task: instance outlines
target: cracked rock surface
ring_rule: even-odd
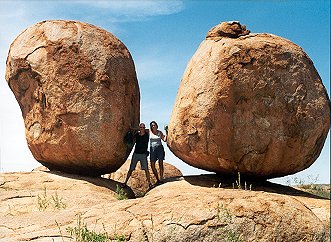
[[[318,157],[326,139],[330,126],[330,113],[329,98],[318,73],[312,62],[303,49],[286,39],[270,34],[253,34],[238,22],[226,22],[214,27],[208,32],[207,36],[189,62],[183,75],[169,124],[168,146],[174,154],[188,164],[198,168],[223,174],[240,172],[246,175],[265,178],[279,177],[296,173],[309,167]]]
[[[123,142],[125,135],[130,127],[136,127],[139,122],[139,116],[140,94],[134,65],[131,55],[123,43],[112,34],[102,29],[86,23],[71,21],[56,20],[40,22],[24,30],[11,44],[6,65],[6,79],[20,106],[24,120],[27,143],[35,159],[51,169],[61,170],[70,173],[78,173],[88,175],[95,175],[109,173],[118,169],[126,160],[132,148]]]
[[[262,183],[246,181],[251,185],[251,190],[234,189],[231,185],[234,181],[212,175],[191,176],[167,179],[165,183],[149,191],[145,197],[126,200],[116,200],[115,195],[117,181],[99,178],[90,178],[57,172],[34,171],[30,173],[1,173],[0,194],[0,241],[11,241],[62,242],[75,241],[73,236],[68,232],[67,228],[78,228],[78,221],[86,225],[88,230],[98,233],[107,233],[110,238],[114,239],[118,236],[122,236],[128,241],[169,241],[173,242],[186,241],[202,241],[206,242],[223,241],[236,238],[245,241],[328,241],[330,233],[329,221],[330,217],[330,201],[309,194],[296,189],[266,182]],[[132,197],[132,192],[129,188],[124,191]],[[45,204],[44,209],[40,209]]]

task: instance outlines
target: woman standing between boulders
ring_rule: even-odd
[[[162,144],[162,139],[165,143],[167,141],[167,137],[168,131],[165,127],[166,135],[163,134],[162,131],[158,130],[158,126],[156,122],[152,121],[150,124],[150,158],[151,166],[153,173],[157,180],[157,183],[159,183],[163,180],[164,170],[163,161],[165,157],[165,153],[164,148]],[[155,164],[158,159],[159,163],[160,175],[159,177],[156,169]]]

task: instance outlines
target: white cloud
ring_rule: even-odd
[[[0,16],[0,21],[1,19],[18,18],[25,15],[26,12],[23,7],[19,7],[17,6],[15,7],[16,11],[5,11],[7,10],[6,8],[2,8],[2,10],[0,10],[1,15]]]
[[[180,12],[184,9],[184,5],[182,1],[175,0],[171,1],[151,1],[153,0],[145,1],[139,1],[130,0],[126,1],[79,1],[80,4],[101,9],[104,10],[104,13],[110,14],[108,19],[113,22],[133,21],[142,20],[149,17],[160,15],[168,15]]]
[[[157,46],[150,44],[144,48],[143,53],[135,53],[134,60],[139,82],[147,83],[150,82],[155,82],[155,80],[171,80],[177,83],[181,78],[187,64],[187,60],[185,56],[180,56],[177,51],[167,47],[161,47],[161,43]],[[176,63],[176,65],[173,64]]]
[[[169,75],[170,70],[164,67],[169,63],[165,63],[165,62],[166,61],[157,59],[141,58],[142,59],[135,62],[137,74],[140,81],[142,80],[145,82],[152,82],[161,77]]]
[[[109,22],[113,23],[120,22],[145,21],[155,16],[168,15],[178,13],[184,9],[184,3],[179,0],[161,1],[143,0],[145,1],[130,0],[124,1],[117,0],[113,1],[2,1],[0,11],[0,23],[5,23],[4,29],[7,24],[16,23],[25,19],[30,20],[36,20],[41,21],[47,19],[72,19],[81,20],[89,22],[92,20],[98,22]]]

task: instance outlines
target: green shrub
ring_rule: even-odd
[[[241,234],[233,228],[231,226],[233,223],[233,216],[228,208],[227,208],[222,204],[217,204],[216,209],[215,207],[216,213],[217,223],[223,224],[223,226],[218,228],[221,233],[220,237],[218,238],[222,240],[220,241],[237,242],[242,242],[244,241],[240,238]]]
[[[128,199],[127,195],[123,188],[119,187],[121,186],[116,185],[116,192],[115,190],[116,194],[116,198],[119,200],[124,200]]]
[[[73,228],[71,227],[66,228],[66,231],[71,235],[69,236],[73,236],[76,242],[105,242],[109,241],[108,235],[107,232],[101,233],[96,233],[98,232],[88,230],[87,225],[87,224],[82,221],[81,215],[79,215],[77,221],[77,226]]]
[[[306,178],[302,178],[296,177],[288,179],[287,182],[288,186],[293,186],[303,190],[306,192],[310,193],[317,196],[330,199],[330,185],[317,184],[319,179],[318,178],[318,174],[317,176],[307,175],[307,177]]]
[[[44,187],[44,190],[43,195],[39,195],[38,193],[37,198],[37,206],[39,210],[39,211],[43,211],[48,207],[50,203],[47,197],[46,187]]]
[[[62,201],[62,198],[58,196],[57,192],[55,192],[55,196],[52,196],[53,204],[54,208],[59,209],[63,208],[64,209],[66,208],[66,204]]]
[[[75,240],[77,242],[122,242],[126,241],[126,239],[124,235],[120,235],[116,233],[112,236],[110,238],[104,227],[104,232],[97,232],[93,230],[89,230],[86,223],[84,223],[82,219],[80,214],[79,214],[77,219],[77,223],[76,227],[67,227],[66,230]]]
[[[44,187],[44,191],[42,195],[38,194],[37,197],[37,206],[39,210],[39,211],[43,211],[47,209],[50,206],[57,209],[64,209],[66,208],[66,204],[63,202],[62,197],[59,197],[56,191],[54,196],[52,195],[50,199],[48,196],[46,187]]]

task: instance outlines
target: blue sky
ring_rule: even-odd
[[[114,34],[125,44],[131,53],[135,63],[141,94],[141,121],[148,123],[152,120],[156,120],[161,128],[168,123],[182,75],[188,62],[195,52],[209,30],[220,22],[236,20],[247,26],[252,33],[271,33],[288,39],[302,47],[312,60],[324,83],[330,96],[330,1],[67,1],[0,1],[1,6],[0,11],[0,114],[0,171],[28,171],[40,165],[33,158],[27,147],[24,134],[24,126],[19,107],[4,78],[5,72],[5,64],[9,46],[16,36],[26,28],[40,21],[56,19],[76,20],[93,24],[105,29]],[[294,177],[306,179],[308,175],[318,179],[322,183],[330,183],[330,138],[329,136],[320,157],[311,167],[293,176],[273,180],[282,183]],[[185,174],[199,174],[204,172],[191,167],[179,160],[167,149],[166,154],[166,161],[178,167]]]

